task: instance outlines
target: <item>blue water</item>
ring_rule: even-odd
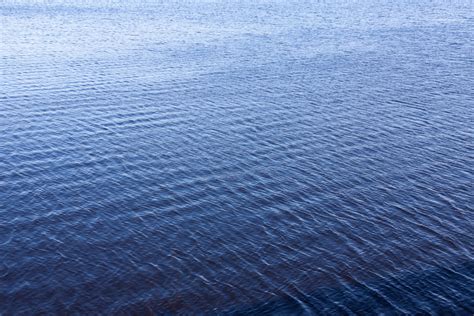
[[[0,9],[0,315],[41,314],[328,314],[474,314],[474,13],[472,1],[161,1],[122,3],[118,1],[1,1]]]

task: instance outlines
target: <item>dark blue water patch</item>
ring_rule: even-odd
[[[365,281],[361,281],[348,278],[348,284],[342,287],[318,286],[318,290],[308,294],[303,293],[295,288],[289,288],[282,290],[281,298],[268,301],[260,305],[241,310],[233,309],[225,312],[226,314],[241,315],[255,314],[262,315],[314,314],[323,315],[332,315],[336,314],[347,315],[353,314],[376,315],[384,314],[391,315],[409,314],[415,305],[418,313],[429,315],[433,314],[470,315],[474,312],[471,301],[462,299],[464,294],[473,296],[474,280],[474,267],[471,262],[447,268],[439,269],[428,269],[420,273],[409,272],[399,277],[377,275]],[[452,304],[448,297],[456,297],[460,299],[459,304]]]

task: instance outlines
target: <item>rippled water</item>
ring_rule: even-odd
[[[243,313],[307,314],[438,313],[474,314],[474,184],[473,1],[170,1],[121,4],[117,1],[32,2],[4,0],[1,5],[0,54],[0,314],[63,313]]]

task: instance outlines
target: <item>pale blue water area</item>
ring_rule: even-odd
[[[158,1],[125,3],[121,1],[3,1],[0,5],[0,315],[43,314],[325,314],[329,315],[412,314],[474,315],[474,107],[473,1]]]

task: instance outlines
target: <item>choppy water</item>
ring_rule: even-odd
[[[1,3],[0,172],[0,314],[63,313],[275,313],[367,314],[376,313],[452,313],[472,315],[474,311],[474,220],[473,3],[469,1],[171,1],[124,4],[117,2],[6,1]]]

